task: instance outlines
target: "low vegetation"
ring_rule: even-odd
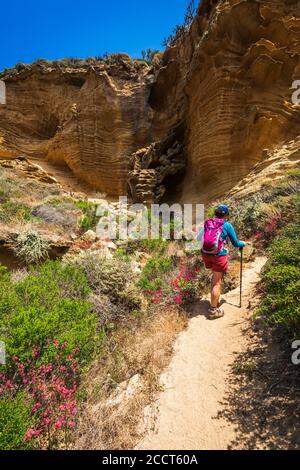
[[[268,251],[268,263],[262,277],[262,287],[265,294],[259,312],[269,323],[276,326],[280,326],[285,328],[291,340],[299,338],[300,332],[300,216],[300,199],[298,195],[294,202],[295,203],[291,222],[280,230],[280,232],[271,245]]]
[[[58,443],[56,433],[64,424],[65,433],[71,426],[75,418],[76,400],[75,394],[77,387],[79,370],[88,364],[96,347],[101,341],[101,331],[97,331],[97,320],[87,299],[90,292],[86,278],[83,272],[75,268],[62,266],[60,262],[47,262],[37,268],[33,268],[25,278],[13,283],[9,274],[2,267],[0,281],[1,286],[0,303],[1,320],[0,339],[5,342],[7,355],[7,364],[1,368],[0,379],[0,419],[5,429],[13,429],[16,437],[9,444],[6,433],[0,434],[0,448],[15,448],[16,438],[19,443],[17,448],[27,448],[29,440],[32,447],[51,448]],[[68,405],[66,412],[72,411],[72,420],[63,421],[62,407]],[[9,423],[6,405],[12,411]]]
[[[191,25],[193,21],[197,11],[197,7],[195,1],[196,0],[189,0],[184,17],[184,19],[183,24],[177,25],[175,27],[170,35],[164,39],[163,44],[163,46],[167,48],[172,46],[179,40],[184,37],[188,29]]]
[[[0,434],[0,448],[25,448],[29,445],[27,441],[32,441],[32,447],[47,448],[67,446],[77,417],[78,399],[77,393],[81,372],[89,366],[96,352],[100,354],[108,340],[110,334],[115,328],[114,322],[119,322],[123,314],[128,320],[128,315],[140,308],[140,299],[130,283],[130,274],[121,261],[114,260],[100,265],[90,259],[85,259],[76,265],[66,265],[59,261],[48,261],[37,267],[32,268],[26,277],[13,282],[8,272],[2,267],[1,274],[0,304],[1,320],[0,339],[5,342],[8,360],[6,366],[1,368],[0,379],[0,422],[4,422],[4,428],[11,426],[15,431],[19,443],[16,447],[16,439],[8,443],[6,434]],[[10,418],[10,425],[7,421],[7,404],[15,409]]]
[[[9,393],[6,394],[3,390],[3,382],[0,375],[1,390],[0,407],[0,450],[29,450],[35,447],[32,442],[25,441],[25,436],[27,431],[31,425],[32,420],[31,417],[31,407],[30,403],[27,403],[24,393],[19,393],[17,392],[13,394]]]
[[[1,203],[0,210],[0,221],[6,223],[16,222],[21,221],[27,222],[31,219],[30,207],[25,204],[11,200],[6,201]]]
[[[86,70],[92,67],[100,67],[104,65],[113,67],[118,65],[119,71],[135,71],[137,72],[147,66],[151,63],[154,55],[150,49],[143,52],[145,53],[145,59],[135,59],[131,61],[130,57],[125,54],[112,53],[110,54],[106,53],[93,57],[83,58],[71,57],[55,60],[49,60],[41,58],[29,64],[23,63],[22,62],[18,63],[13,67],[7,68],[0,72],[0,79],[4,79],[9,76],[28,72],[34,67],[39,67],[43,68],[61,70],[68,69],[72,70],[81,69]]]
[[[156,49],[153,49],[149,48],[147,49],[142,51],[142,59],[149,64],[152,64],[153,60],[156,55],[160,53],[160,51]]]
[[[75,206],[82,211],[84,215],[82,219],[80,221],[80,227],[83,232],[85,232],[91,229],[95,229],[98,220],[96,216],[96,214],[97,206],[93,203],[86,201],[85,201],[80,200],[75,202]]]
[[[41,235],[36,231],[30,229],[22,232],[16,237],[13,244],[13,248],[18,258],[24,261],[28,264],[32,264],[37,263],[47,258],[50,246],[47,240],[43,239]]]
[[[266,323],[272,326],[282,328],[286,333],[286,339],[291,340],[299,338],[300,330],[299,284],[300,274],[300,199],[299,195],[300,187],[300,170],[295,169],[289,171],[285,177],[279,182],[263,187],[260,193],[237,201],[232,199],[231,204],[233,211],[232,217],[234,225],[241,236],[251,240],[258,251],[268,255],[268,263],[262,275],[261,291],[263,300],[257,314],[263,318]]]
[[[135,445],[138,438],[137,427],[141,411],[159,387],[157,379],[161,370],[168,362],[174,337],[185,326],[190,303],[203,296],[209,289],[210,277],[198,255],[187,253],[183,242],[159,240],[124,242],[110,252],[102,252],[95,241],[95,249],[81,237],[87,230],[95,229],[97,221],[95,204],[85,200],[45,190],[41,184],[26,198],[29,189],[24,183],[12,185],[7,175],[1,179],[1,209],[8,226],[17,227],[20,234],[13,238],[13,249],[26,265],[26,269],[11,274],[1,267],[0,276],[0,340],[6,343],[8,363],[0,368],[0,426],[0,449],[59,449],[78,447],[122,448]],[[267,324],[284,329],[289,340],[300,334],[299,311],[299,251],[300,247],[299,208],[300,171],[294,170],[279,182],[264,187],[260,194],[229,201],[232,211],[232,219],[240,238],[251,239],[257,252],[268,253],[269,261],[262,277],[261,289],[263,299],[258,313]],[[74,243],[78,250],[59,261],[46,260],[50,243],[45,233],[73,230],[78,238]],[[98,413],[93,413],[93,405],[105,404],[133,377],[144,383],[138,398],[127,408],[101,408]],[[238,278],[238,261],[232,249],[231,271],[225,282],[225,290],[236,287]],[[246,365],[240,368],[240,373],[247,371],[252,375],[252,366]],[[11,209],[12,201],[19,208],[16,212]],[[134,418],[128,420],[128,409]],[[92,429],[99,429],[99,434],[92,433]]]

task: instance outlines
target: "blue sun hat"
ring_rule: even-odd
[[[222,214],[223,215],[229,215],[229,207],[227,205],[223,204],[222,204],[217,207],[216,211]]]

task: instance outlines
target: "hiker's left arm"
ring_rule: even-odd
[[[241,248],[245,247],[246,243],[242,241],[238,240],[236,233],[233,227],[230,223],[228,223],[227,228],[227,232],[231,242],[233,246],[237,248]]]

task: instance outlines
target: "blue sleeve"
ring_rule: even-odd
[[[204,232],[204,226],[198,234],[196,238],[197,241],[202,241],[203,236]]]
[[[245,243],[241,241],[238,240],[236,233],[232,225],[228,222],[227,221],[223,229],[225,229],[230,240],[233,246],[237,248],[241,248],[245,246]]]

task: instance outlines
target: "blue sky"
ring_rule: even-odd
[[[133,57],[139,56],[142,49],[149,48],[161,49],[163,38],[169,35],[175,25],[182,22],[188,0],[84,0],[53,0],[49,1],[33,0],[10,0],[1,2],[1,34],[0,69],[13,66],[19,61],[29,63],[39,58],[54,59],[69,57],[85,57],[99,55],[106,52],[127,52]]]

